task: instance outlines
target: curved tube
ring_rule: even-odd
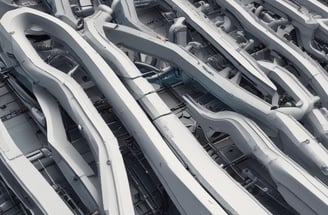
[[[314,35],[318,36],[324,41],[328,42],[326,38],[328,34],[328,31],[326,23],[327,19],[319,19],[315,17],[313,13],[304,13],[300,8],[301,6],[293,2],[284,0],[270,1],[264,0],[269,6],[273,7],[278,10],[285,14],[293,20],[293,25],[297,27],[300,35],[300,40],[305,50],[319,59],[323,61],[328,60],[328,57],[326,53],[319,50],[313,46],[312,40],[314,39]]]
[[[40,25],[47,33],[57,35],[59,26],[75,33],[73,29],[56,18],[29,8],[21,8],[19,9],[10,11],[5,14],[0,21],[0,33],[2,37],[1,46],[6,52],[12,54],[25,72],[25,76],[29,77],[34,83],[47,89],[53,95],[57,98],[65,109],[80,127],[83,133],[88,141],[98,163],[101,190],[102,204],[101,210],[105,213],[118,214],[134,214],[127,176],[125,170],[124,164],[119,150],[117,141],[81,87],[72,78],[44,62],[27,39],[24,32],[32,25]]]
[[[0,148],[0,157],[1,175],[10,186],[14,188],[17,192],[18,197],[23,203],[28,208],[36,214],[47,214],[51,215],[62,214],[73,214],[73,213],[46,180],[37,170],[18,148],[10,136],[2,121],[0,119],[0,137],[1,141]],[[51,203],[49,203],[49,199],[51,199]]]
[[[280,110],[284,109],[284,113],[289,114],[293,116],[299,120],[304,120],[304,126],[308,129],[313,133],[315,137],[323,143],[326,148],[328,148],[328,120],[324,113],[318,109],[314,107],[320,98],[311,94],[299,81],[294,75],[282,67],[269,62],[258,61],[260,66],[264,67],[264,69],[268,70],[268,76],[271,77],[272,75],[276,76],[275,81],[281,84],[286,91],[295,99],[297,107],[292,108],[279,108]]]
[[[309,82],[313,88],[320,97],[321,101],[324,106],[328,106],[328,77],[323,68],[319,64],[309,57],[306,53],[302,52],[299,48],[281,39],[268,28],[260,24],[258,20],[254,16],[250,14],[235,0],[230,1],[226,0],[216,0],[217,4],[227,8],[230,12],[231,11],[242,24],[246,31],[250,32],[261,40],[265,43],[272,49],[277,51],[288,59],[296,65],[300,70],[306,78],[307,82]],[[277,2],[275,1],[269,1],[272,2]]]
[[[276,64],[270,62],[262,61],[258,61],[261,68],[266,72],[268,77],[275,81],[277,83],[279,83],[282,88],[294,99],[297,106],[295,107],[282,107],[278,109],[287,114],[291,115],[298,120],[302,120],[304,116],[314,108],[315,103],[319,101],[320,98],[311,94],[299,81],[295,76],[284,68]]]
[[[282,18],[278,20],[275,20],[269,23],[268,26],[273,29],[277,29],[277,27],[281,25],[285,25],[288,24],[288,19]]]
[[[115,0],[112,2],[116,4],[111,5],[114,6],[115,11],[115,18],[118,22],[123,24],[140,30],[141,31],[147,32],[151,35],[159,37],[164,37],[160,35],[159,35],[152,30],[147,26],[142,23],[139,19],[137,13],[135,9],[134,1],[132,0]],[[116,12],[119,11],[119,13]]]
[[[73,13],[69,1],[65,0],[43,0],[51,9],[54,15],[68,24],[75,29],[77,29],[81,27],[81,20],[77,19]]]
[[[108,41],[101,28],[103,23],[108,20],[109,12],[108,8],[102,4],[97,10],[94,16],[85,19],[84,37],[96,48],[116,71],[121,71],[120,75],[123,79],[131,88],[134,96],[145,108],[152,119],[159,119],[169,114],[172,115],[170,111],[154,91],[150,84],[143,78],[141,73],[125,54],[117,47]],[[211,200],[211,205],[208,204],[209,199],[213,199],[203,189],[199,190],[200,186],[192,185],[195,187],[187,187],[193,192],[186,195],[195,195],[193,193],[200,193],[188,201],[174,197],[179,204],[179,207],[182,207],[182,212],[187,214],[191,213],[192,214],[226,214],[218,204],[214,204],[215,200]],[[190,139],[191,134],[186,128],[178,124],[178,130],[176,126],[174,131],[165,127],[169,131],[164,134],[170,140],[178,138],[181,139],[180,135],[176,136],[176,131],[182,132],[184,134]],[[197,147],[197,151],[203,152],[198,142],[194,145],[195,141],[192,137],[191,144]],[[171,157],[172,152],[166,152],[167,159]],[[152,154],[147,156],[151,159],[158,159],[158,157],[154,158]],[[175,124],[180,123],[176,118],[172,121]],[[157,147],[161,143],[166,145],[166,143],[157,141],[156,143]],[[160,178],[164,177],[161,172],[157,172]],[[140,143],[143,141],[138,141],[141,147],[145,147],[149,148],[149,146],[144,146]],[[168,135],[170,130],[173,132],[170,138]],[[172,190],[171,192],[177,188],[169,188],[168,191]],[[197,207],[190,207],[197,204]],[[172,195],[176,196],[175,191]],[[181,189],[176,191],[181,192]],[[201,155],[204,156],[205,152]],[[173,186],[168,184],[167,186]],[[181,162],[177,160],[176,162]]]
[[[184,17],[185,17],[187,22],[194,28],[205,38],[218,50],[241,72],[251,80],[253,81],[258,89],[265,94],[273,95],[276,91],[276,87],[266,76],[262,70],[258,66],[255,60],[244,50],[240,50],[238,44],[231,41],[230,36],[221,29],[216,27],[214,23],[212,23],[206,18],[202,15],[199,12],[189,1],[181,0],[165,0],[165,2],[172,6],[172,8]]]
[[[111,6],[110,7],[113,11],[114,13],[117,7],[121,2],[120,1],[122,0],[113,0]]]
[[[229,211],[235,214],[247,214],[251,211],[263,214],[267,213],[265,209],[233,180],[232,178],[213,161],[203,149],[199,143],[190,132],[168,108],[162,100],[133,63],[122,51],[107,39],[103,27],[109,15],[106,11],[108,11],[104,5],[101,5],[92,17],[85,19],[85,37],[114,69],[122,78],[127,85],[134,96],[144,108],[157,128],[166,139],[169,144],[181,158],[202,185],[221,205]],[[216,183],[218,177],[224,183]],[[206,206],[209,212],[215,208]],[[190,202],[183,207],[190,208]],[[195,209],[190,209],[190,212],[196,213]],[[242,205],[240,201],[241,197],[244,200]],[[203,202],[203,199],[197,200]]]
[[[75,175],[69,174],[63,174],[71,185],[77,194],[81,194],[78,196],[83,196],[81,200],[84,204],[88,206],[90,211],[96,211],[101,204],[100,196],[97,190],[98,184],[96,183],[95,178],[95,174],[89,165],[82,157],[73,146],[67,139],[66,134],[64,127],[60,110],[56,100],[44,89],[34,85],[33,92],[37,99],[46,118],[47,138],[49,145],[60,155],[61,159],[55,161],[61,170],[67,171],[68,167]]]
[[[301,35],[301,40],[303,48],[309,53],[314,56],[321,61],[325,61],[328,60],[328,58],[327,53],[326,55],[324,51],[321,51],[314,47],[314,45],[312,41],[312,37],[305,35],[308,31],[309,30],[305,30],[305,34],[304,32],[302,36]]]
[[[278,109],[272,110],[270,105],[261,99],[246,91],[240,87],[233,84],[228,80],[224,78],[213,69],[202,62],[183,49],[167,41],[159,40],[139,31],[134,30],[128,27],[110,23],[107,23],[103,25],[105,33],[110,40],[116,44],[119,44],[165,60],[180,67],[189,77],[195,80],[220,100],[238,112],[252,117],[273,130],[278,131],[280,135],[285,135],[281,138],[289,153],[296,153],[295,156],[299,162],[303,162],[315,165],[314,169],[319,170],[324,174],[328,176],[328,152],[305,128],[292,117],[283,113]],[[149,50],[147,47],[153,47]]]
[[[102,188],[103,202],[108,204],[105,212],[113,214],[135,214],[130,200],[130,196],[125,173],[125,167],[118,162],[121,156],[114,138],[110,139],[108,135],[110,131],[92,105],[90,101],[81,88],[71,77],[60,72],[42,61],[24,35],[24,31],[28,26],[29,21],[38,20],[34,25],[40,25],[44,31],[51,35],[61,35],[61,39],[76,55],[105,96],[111,103],[116,114],[137,141],[143,152],[172,199],[183,214],[207,214],[206,210],[197,199],[204,199],[209,207],[218,208],[215,214],[225,214],[224,211],[215,206],[212,199],[179,161],[166,144],[162,137],[135,100],[112,70],[95,50],[72,28],[52,16],[29,9],[24,8],[8,14],[2,18],[3,23],[1,27],[0,33],[8,40],[4,40],[3,47],[8,53],[13,53],[21,65],[32,77],[34,82],[46,88],[59,100],[61,104],[76,120],[88,140],[92,143],[98,143],[93,150],[99,153],[99,160],[102,168],[113,168],[113,178],[107,177],[106,182],[102,181],[101,186],[110,185],[117,190],[110,190],[106,192]],[[188,212],[180,206],[189,204]],[[107,151],[103,148],[95,148],[105,146],[114,151]],[[11,47],[8,41],[12,41],[13,45]],[[8,31],[13,33],[9,36]]]
[[[319,214],[323,215],[326,214],[328,207],[328,187],[312,176],[287,156],[281,152],[263,131],[251,120],[237,113],[226,111],[215,113],[211,112],[196,104],[190,99],[185,97],[185,100],[193,118],[197,120],[205,131],[210,131],[223,132],[231,135],[234,142],[243,153],[247,155],[251,155],[257,159],[269,172],[272,178],[285,200],[301,214]],[[313,213],[308,213],[309,211],[313,211]],[[280,188],[285,188],[284,190]]]
[[[271,1],[263,0],[266,3],[275,7],[275,8],[279,8],[282,12],[293,18],[296,22],[302,23],[305,25],[313,26],[312,27],[313,29],[318,26],[314,18],[312,18],[307,14],[301,12],[299,6],[293,3],[292,1],[280,0]]]
[[[254,13],[255,15],[255,16],[259,17],[260,15],[263,10],[263,6],[262,5],[260,6],[256,9]]]
[[[321,108],[323,109],[314,109],[310,112],[307,115],[304,120],[304,125],[305,123],[308,127],[308,128],[317,138],[319,140],[324,144],[327,149],[328,147],[328,112],[326,108]]]
[[[169,31],[169,41],[173,42],[173,43],[175,42],[180,45],[185,46],[187,45],[187,28],[185,24],[184,26],[185,19],[184,17],[180,17],[176,19],[174,24],[171,25]]]

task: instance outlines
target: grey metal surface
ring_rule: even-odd
[[[245,202],[248,197],[245,196],[244,191],[234,184],[224,171],[222,171],[202,149],[200,145],[192,135],[172,113],[154,91],[150,84],[142,77],[140,71],[132,63],[127,56],[114,46],[106,37],[103,27],[110,16],[109,9],[101,5],[94,16],[85,20],[85,36],[90,43],[102,54],[109,64],[118,71],[119,76],[123,77],[124,82],[128,85],[135,97],[142,105],[157,127],[165,137],[170,145],[188,166],[190,170],[215,198],[229,210],[239,214],[243,212],[247,213],[251,210],[254,210],[254,206],[249,207],[252,203],[240,204],[240,199],[242,195]],[[226,183],[216,183],[216,177],[220,177]],[[236,195],[231,196],[231,189],[235,189]],[[191,205],[185,205],[187,209]],[[236,203],[232,203],[234,198]],[[226,201],[227,197],[231,200]],[[193,159],[198,156],[197,160]],[[129,69],[125,68],[129,65]],[[206,169],[202,168],[206,165]],[[192,212],[195,213],[193,208]],[[251,198],[249,201],[252,202]]]
[[[71,78],[67,75],[62,73],[43,62],[24,35],[24,29],[29,28],[29,23],[25,22],[29,19],[31,23],[38,17],[41,22],[35,24],[41,25],[49,33],[54,31],[58,34],[58,30],[75,32],[69,26],[46,14],[27,8],[22,8],[17,10],[8,12],[2,17],[1,26],[1,32],[3,36],[7,38],[7,42],[1,41],[2,48],[8,52],[14,54],[20,65],[34,82],[38,82],[39,85],[45,87],[55,96],[81,127],[84,134],[89,141],[90,145],[98,160],[99,166],[102,202],[102,206],[105,213],[122,213],[133,214],[133,209],[130,196],[128,182],[122,158],[119,152],[118,146],[115,138],[94,108],[92,104],[79,85]],[[23,48],[17,44],[25,44]],[[90,48],[89,53],[94,51]]]
[[[238,47],[233,41],[229,40],[225,32],[220,29],[217,29],[214,24],[211,24],[207,18],[200,13],[187,1],[176,0],[178,1],[164,1],[171,5],[173,10],[177,10],[179,15],[185,17],[187,23],[194,27],[200,34],[211,42],[216,48],[222,52],[225,57],[231,61],[233,65],[237,68],[243,73],[256,84],[260,90],[267,94],[272,95],[276,89],[274,85],[263,73],[254,60],[250,57],[248,53]]]
[[[95,211],[101,204],[101,194],[99,194],[97,189],[99,185],[94,171],[91,168],[69,141],[68,141],[62,118],[59,107],[56,101],[51,94],[48,93],[45,89],[35,85],[33,91],[41,107],[42,113],[45,115],[47,132],[47,137],[49,145],[62,157],[62,160],[57,161],[59,167],[62,171],[66,173],[64,175],[73,187],[75,191],[79,196],[83,196],[82,201],[91,208],[92,211]],[[73,173],[71,175],[69,171],[65,171],[66,162],[68,167]]]
[[[327,186],[326,186],[311,175],[286,155],[280,151],[277,147],[261,129],[251,120],[239,114],[232,112],[224,111],[216,113],[212,113],[198,105],[188,98],[185,99],[191,111],[191,112],[206,132],[216,132],[218,131],[227,133],[231,135],[233,140],[244,153],[255,157],[263,165],[268,169],[280,192],[288,203],[294,207],[300,214],[325,214],[328,206]]]
[[[153,150],[150,143],[163,141],[160,136],[136,103],[133,98],[123,86],[114,74],[103,60],[99,57],[95,61],[95,53],[93,49],[87,45],[85,41],[79,38],[78,33],[73,31],[64,25],[61,27],[56,23],[60,22],[51,17],[32,10],[25,9],[21,9],[22,14],[27,13],[27,16],[41,16],[48,26],[41,26],[49,33],[61,30],[63,35],[65,35],[65,30],[69,32],[64,40],[71,46],[75,45],[74,49],[83,60],[87,68],[95,72],[91,74],[95,81],[112,103],[117,110],[117,114],[122,118],[123,122],[127,123],[132,121],[137,123],[134,128],[129,126],[130,131],[139,142],[145,142],[146,137],[153,139],[148,145],[144,145],[144,150]],[[177,202],[182,201],[190,202],[194,197],[190,196],[189,189],[194,189],[193,195],[197,196],[203,191],[187,171],[181,169],[183,165],[177,165],[177,160],[169,150],[164,142],[160,150],[156,149],[150,153],[146,154],[157,158],[150,161],[159,168],[168,168],[165,171],[161,170],[161,174],[165,176],[164,186],[167,186],[168,183],[176,188],[169,192],[175,192]],[[82,113],[77,114],[72,112],[72,103],[67,101],[63,93],[62,95],[63,88],[55,84],[53,86],[51,81],[39,74],[40,79],[40,85],[47,88],[61,103],[72,115],[76,114],[75,119],[79,121]],[[62,74],[57,74],[54,69],[50,69],[49,66],[45,65],[41,62],[38,62],[40,68],[47,68],[53,71],[51,74],[52,78],[65,78],[65,84],[73,85],[64,89],[67,90],[73,89],[77,90],[81,87],[73,88],[75,83],[66,75]],[[102,188],[103,204],[107,204],[114,208],[119,207],[112,198],[111,195],[111,201],[104,198],[110,195],[114,191],[105,191],[111,187]],[[131,199],[128,194],[124,195],[116,193],[121,202],[124,202],[124,208],[121,207],[120,210],[131,210],[127,206],[127,199]],[[15,52],[17,60],[22,53],[32,52],[31,48],[25,38],[26,46],[29,46],[30,50],[25,47],[23,52]],[[122,186],[123,181],[123,177],[115,180],[115,186],[121,185],[121,189],[127,189],[129,186]],[[112,168],[115,164],[113,156],[119,156],[118,152],[111,153],[111,157],[107,159],[104,165],[108,164],[107,160],[111,158]],[[81,122],[79,122],[85,133],[87,131],[88,126]],[[158,153],[165,154],[164,162],[160,161]],[[88,103],[88,99],[79,99],[79,104]],[[31,72],[35,70],[30,67],[26,68],[21,64],[22,67]],[[29,58],[34,61],[39,58],[35,55],[32,58],[29,54]],[[85,94],[76,92],[76,99]],[[117,166],[119,173],[122,174],[124,169]],[[99,126],[96,130],[102,135],[106,134],[104,131],[100,132]],[[24,40],[23,34],[19,39],[23,39],[18,42],[22,44]],[[90,136],[98,133],[86,133]],[[178,196],[189,196],[187,199]],[[104,151],[93,149],[99,153]],[[96,120],[95,116],[88,119]],[[97,125],[102,121],[99,118]],[[22,59],[26,59],[26,56],[22,56]],[[184,186],[186,191],[182,192]],[[101,186],[106,186],[104,182]],[[199,207],[195,204],[195,209]],[[126,213],[131,215],[131,211]],[[89,56],[93,55],[92,60]],[[175,163],[173,166],[169,163]],[[52,87],[49,89],[50,83]],[[53,28],[50,28],[51,23]],[[75,42],[77,39],[79,43]],[[172,170],[174,174],[170,173]],[[176,182],[172,183],[174,179]],[[183,192],[189,193],[187,195]],[[17,24],[21,24],[19,21]],[[12,22],[10,26],[14,24]],[[82,52],[82,46],[84,49]],[[107,212],[109,209],[105,209]],[[102,139],[107,139],[103,137]],[[99,160],[103,161],[104,159]]]
[[[1,163],[6,167],[8,172],[2,169],[2,177],[4,177],[12,187],[14,190],[26,205],[31,210],[30,212],[37,214],[59,214],[57,213],[66,214],[73,214],[72,212],[66,205],[53,189],[30,162],[15,144],[4,125],[3,122],[0,122],[1,150]],[[18,184],[15,183],[16,180]],[[51,201],[51,204],[48,202]]]
[[[34,183],[14,161],[35,170],[33,174],[45,183],[58,205],[62,204],[67,213],[80,214],[266,214],[325,214],[328,204],[328,112],[327,108],[328,34],[328,10],[323,1],[299,0],[185,0],[124,0],[96,1],[84,0],[56,1],[18,0],[12,1],[0,0],[0,84],[0,113],[4,126],[0,130],[6,130],[11,136],[8,140],[10,151],[3,151],[0,168],[0,210],[6,214],[25,214],[31,211],[41,215],[44,207],[49,211],[55,209],[46,204]],[[11,151],[17,151],[17,156],[5,159]]]
[[[272,32],[269,28],[265,26],[260,24],[258,20],[253,16],[248,13],[237,1],[233,1],[217,0],[216,2],[220,5],[230,10],[238,19],[242,23],[244,28],[251,32],[262,40],[272,48],[272,49],[277,51],[283,55],[295,64],[302,72],[306,78],[306,83],[309,83],[321,98],[321,102],[326,107],[328,99],[328,94],[326,86],[328,83],[328,77],[323,68],[312,59],[305,53],[304,53],[296,47],[291,44],[287,43]]]
[[[327,160],[328,154],[325,148],[299,123],[292,117],[283,113],[278,110],[272,110],[270,105],[262,100],[243,90],[237,86],[230,83],[229,81],[218,74],[211,68],[207,66],[185,51],[185,50],[170,43],[162,41],[126,27],[107,23],[104,27],[106,32],[113,42],[124,45],[141,51],[145,53],[150,53],[155,56],[162,58],[182,68],[191,77],[196,80],[206,89],[222,101],[230,106],[235,110],[248,116],[252,116],[265,125],[270,127],[273,126],[283,134],[285,139],[282,139],[286,148],[290,152],[296,153],[297,159],[307,158],[304,162],[315,165],[321,170],[323,174],[327,174],[326,170],[328,166]],[[151,45],[152,49],[149,48]]]
[[[81,27],[81,23],[82,24],[78,18],[74,15],[70,5],[69,1],[63,0],[44,0],[46,4],[50,7],[53,12],[55,16],[64,21],[68,24],[74,28],[78,28]]]

